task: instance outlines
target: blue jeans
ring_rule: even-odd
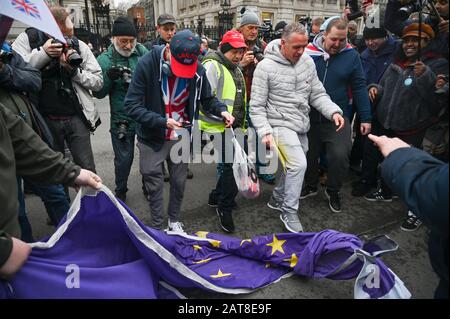
[[[111,132],[111,137],[113,149],[115,155],[114,159],[115,175],[115,182],[116,186],[115,191],[117,193],[126,193],[128,190],[127,185],[128,179],[133,161],[134,157],[135,138],[135,134],[128,134],[122,139],[117,138],[117,133]]]
[[[41,198],[47,211],[47,213],[53,225],[57,226],[68,211],[70,207],[70,200],[67,195],[62,185],[46,185],[34,182],[28,179],[24,179],[31,190],[37,195]]]

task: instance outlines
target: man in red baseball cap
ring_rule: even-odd
[[[232,126],[234,119],[227,110],[227,106],[212,95],[210,86],[203,67],[197,60],[200,53],[200,39],[189,30],[182,30],[176,34],[166,46],[157,46],[140,59],[132,80],[128,89],[124,107],[130,117],[138,123],[137,130],[138,141],[137,146],[140,151],[140,169],[148,195],[151,217],[151,227],[162,230],[164,227],[164,203],[163,199],[164,183],[162,167],[162,163],[167,160],[170,176],[170,198],[168,210],[168,230],[175,232],[183,232],[183,225],[181,221],[181,207],[184,193],[188,163],[190,156],[189,151],[183,150],[180,158],[178,152],[170,152],[180,140],[190,139],[190,129],[201,105],[202,109],[223,119],[227,126]]]
[[[245,79],[238,65],[242,58],[245,50],[247,46],[242,34],[234,29],[225,33],[220,43],[218,51],[209,53],[204,58],[203,63],[206,70],[206,74],[213,93],[220,101],[227,105],[227,111],[235,118],[233,128],[240,128],[244,130],[247,128],[248,124],[246,120],[247,116]],[[208,203],[211,207],[215,207],[222,229],[227,232],[234,232],[234,224],[232,216],[232,210],[236,205],[235,200],[238,190],[233,173],[233,163],[225,162],[225,152],[232,151],[232,148],[226,147],[231,145],[230,141],[225,139],[225,132],[226,128],[225,124],[212,120],[203,114],[201,114],[200,129],[209,134],[215,134],[222,135],[214,138],[213,141],[222,141],[221,145],[222,149],[217,150],[222,156],[220,165],[221,171],[216,187],[211,191]]]

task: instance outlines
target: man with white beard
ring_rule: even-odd
[[[112,43],[106,52],[102,53],[97,59],[102,69],[104,81],[104,85],[102,90],[95,93],[95,97],[102,98],[109,94],[111,115],[110,124],[110,130],[113,148],[115,156],[114,162],[115,170],[115,193],[117,197],[123,201],[126,201],[127,183],[134,156],[134,150],[136,131],[136,122],[127,116],[123,108],[125,98],[132,75],[137,65],[139,58],[148,52],[144,46],[138,43],[136,39],[137,33],[133,23],[125,17],[118,17],[114,22],[112,32]]]

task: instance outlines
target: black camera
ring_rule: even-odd
[[[74,41],[66,36],[65,35],[66,44],[65,44],[55,38],[52,42],[52,44],[57,43],[62,44],[63,48],[63,53],[65,54],[67,53],[69,49],[75,49],[75,51],[70,54],[67,58],[67,61],[71,67],[76,68],[80,66],[82,64],[83,60],[82,58],[76,50],[75,48],[76,46]]]
[[[350,8],[350,13],[347,17],[349,21],[357,19],[360,17],[361,17],[365,14],[361,11],[358,1],[360,0],[346,0],[346,2],[345,6],[349,8]]]
[[[114,81],[120,79],[122,79],[124,83],[124,86],[127,90],[131,82],[132,76],[132,71],[130,68],[122,66],[112,66],[108,71],[107,73],[110,79]]]
[[[128,121],[124,120],[120,120],[116,122],[117,126],[117,136],[119,140],[121,140],[125,138],[127,136],[129,124]]]
[[[253,48],[253,54],[257,61],[259,62],[263,60],[264,58],[264,51],[262,49],[255,45]]]
[[[0,61],[4,64],[8,64],[10,63],[13,56],[13,53],[8,51],[0,50]]]

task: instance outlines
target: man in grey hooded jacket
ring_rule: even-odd
[[[328,119],[334,121],[339,131],[344,127],[343,113],[339,106],[331,101],[317,75],[316,69],[312,58],[303,53],[308,43],[308,35],[306,29],[302,26],[294,23],[285,27],[281,39],[272,41],[265,50],[265,59],[258,64],[254,75],[250,105],[250,116],[259,136],[262,136],[262,142],[269,148],[276,147],[281,154],[285,161],[285,170],[268,203],[268,207],[281,212],[280,218],[289,232],[302,232],[303,228],[297,214],[299,199],[307,164],[305,155],[308,149],[307,133],[310,127],[309,114],[311,107],[315,108]]]

